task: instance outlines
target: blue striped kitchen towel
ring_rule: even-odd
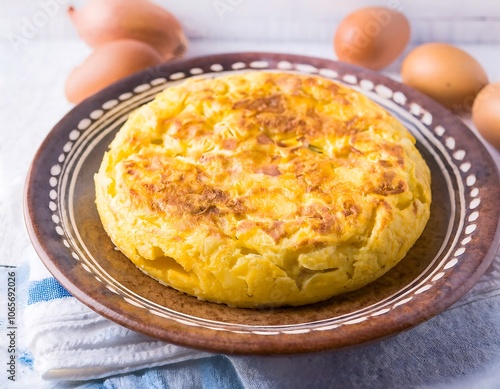
[[[27,366],[32,366],[34,377],[30,377],[30,383],[36,377],[40,386],[57,387],[73,382],[71,387],[94,388],[106,388],[110,387],[123,388],[184,388],[242,388],[240,380],[232,364],[225,356],[212,354],[166,343],[129,330],[99,315],[75,299],[55,278],[50,275],[36,257],[30,263],[29,279],[25,287],[28,293],[26,304],[21,308],[24,320],[26,350],[20,352],[20,362]]]

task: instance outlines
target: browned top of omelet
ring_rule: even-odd
[[[174,115],[158,111],[158,137],[153,139],[139,129],[130,132],[124,141],[138,153],[123,162],[122,181],[129,190],[133,203],[148,208],[152,212],[180,218],[178,226],[183,229],[198,228],[202,225],[235,235],[252,228],[261,228],[276,242],[299,231],[306,223],[318,241],[323,234],[340,234],[360,216],[360,201],[368,196],[383,202],[386,196],[401,194],[409,190],[404,171],[405,161],[403,146],[398,143],[403,139],[414,141],[393,118],[365,98],[342,86],[317,77],[299,77],[286,74],[255,74],[247,79],[236,79],[234,84],[212,80],[209,88],[201,81],[196,81],[187,86],[191,94],[181,97]],[[297,247],[309,244],[311,237],[293,242]]]

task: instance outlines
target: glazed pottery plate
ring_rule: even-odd
[[[165,64],[136,74],[106,89],[75,107],[51,131],[35,156],[27,181],[26,196],[26,216],[28,228],[34,246],[45,265],[70,293],[97,312],[126,327],[163,340],[181,345],[220,352],[262,354],[309,352],[353,346],[392,335],[416,325],[439,313],[459,299],[484,273],[493,259],[499,240],[500,184],[496,165],[478,138],[453,114],[419,93],[377,73],[329,60],[282,54],[254,53],[216,55]],[[271,70],[312,74],[332,79],[361,91],[401,120],[417,140],[417,146],[431,168],[433,200],[430,219],[422,236],[402,261],[383,277],[361,289],[317,304],[292,308],[240,309],[201,301],[160,284],[140,271],[115,248],[102,227],[95,205],[93,177],[111,140],[133,110],[151,100],[163,89],[190,77],[217,77],[231,72]]]

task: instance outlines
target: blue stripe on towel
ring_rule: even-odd
[[[29,286],[28,299],[28,305],[29,305],[45,301],[48,301],[60,298],[69,297],[73,297],[54,277],[50,277],[39,281],[34,281],[30,282]]]

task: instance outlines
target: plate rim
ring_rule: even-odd
[[[493,207],[492,211],[497,215],[497,223],[489,223],[488,237],[491,242],[489,248],[481,247],[482,261],[478,261],[463,284],[452,292],[438,299],[439,304],[432,307],[422,305],[423,311],[420,315],[412,315],[406,312],[396,320],[386,322],[387,328],[379,332],[376,337],[370,336],[370,331],[363,330],[362,322],[352,324],[350,328],[358,332],[358,342],[348,342],[337,339],[333,342],[328,340],[331,331],[325,330],[316,338],[328,341],[323,346],[318,341],[307,344],[306,337],[307,333],[285,334],[282,338],[295,337],[292,343],[275,342],[276,337],[255,333],[260,342],[252,342],[247,336],[242,343],[220,338],[215,330],[193,332],[193,328],[173,326],[167,332],[156,328],[157,334],[142,323],[131,321],[129,315],[121,315],[81,289],[59,269],[51,256],[50,248],[41,236],[41,232],[36,221],[37,216],[36,203],[37,195],[33,190],[36,180],[36,168],[44,164],[39,161],[52,155],[48,150],[54,144],[50,140],[60,133],[68,132],[67,123],[78,122],[81,118],[80,111],[89,112],[96,106],[100,107],[107,102],[117,98],[120,94],[132,90],[128,85],[141,86],[148,79],[157,79],[159,75],[172,75],[186,69],[188,64],[203,62],[218,64],[228,62],[236,63],[238,59],[253,62],[278,60],[319,67],[318,64],[327,64],[363,79],[379,79],[384,81],[380,85],[396,86],[411,101],[420,101],[420,107],[434,115],[443,113],[462,129],[467,142],[472,142],[481,146],[483,162],[498,185],[500,172],[489,152],[474,133],[452,113],[418,92],[379,73],[329,59],[281,53],[243,52],[209,55],[170,62],[151,69],[139,72],[114,84],[86,100],[69,111],[54,127],[49,133],[38,150],[28,171],[24,199],[24,214],[29,236],[36,251],[47,268],[68,290],[73,296],[92,309],[111,320],[132,329],[154,337],[161,333],[160,338],[180,345],[227,353],[252,354],[274,354],[306,352],[343,348],[387,337],[426,321],[454,303],[477,282],[493,260],[500,241],[500,207]],[[209,345],[206,340],[207,335],[212,337]],[[497,188],[493,195],[500,192]],[[404,317],[403,324],[400,317]]]

